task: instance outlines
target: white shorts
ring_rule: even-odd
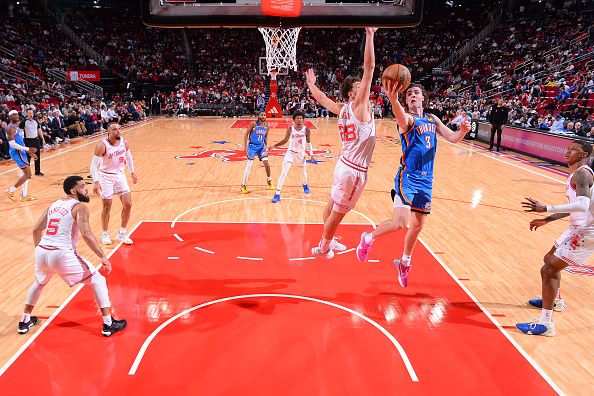
[[[575,266],[580,266],[584,265],[586,260],[594,253],[594,229],[588,228],[580,228],[571,226],[556,240],[554,245],[556,249],[554,253],[555,256],[569,264]]]
[[[305,153],[300,153],[289,150],[288,149],[283,160],[291,164],[295,162],[296,165],[300,167],[305,165],[306,163],[306,158]]]
[[[353,209],[363,192],[367,179],[367,173],[360,171],[354,169],[345,164],[339,159],[334,170],[334,181],[331,190],[330,196],[334,203],[333,210],[340,213],[345,213],[352,209]]]
[[[131,192],[127,180],[126,175],[122,172],[115,174],[111,174],[100,172],[100,176],[99,181],[101,188],[101,199],[112,199],[113,195],[118,195],[127,193]]]
[[[44,285],[48,283],[53,274],[57,274],[70,286],[80,283],[87,283],[96,271],[93,265],[84,259],[73,249],[62,249],[53,247],[37,246],[35,252],[35,276],[38,283]]]

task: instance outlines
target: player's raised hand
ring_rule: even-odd
[[[365,27],[366,34],[371,35],[373,35],[378,29],[379,28],[369,27]]]
[[[398,101],[398,94],[400,86],[399,84],[395,84],[391,81],[387,79],[383,79],[382,82],[383,87],[384,91],[392,103],[397,103]]]
[[[95,182],[94,184],[93,191],[96,195],[101,195],[102,190],[99,182]]]
[[[316,76],[312,68],[309,68],[305,73],[307,85],[315,85],[317,78],[316,80]]]
[[[546,212],[546,206],[545,206],[541,204],[537,201],[533,199],[527,197],[524,199],[528,200],[522,202],[522,208],[523,206],[525,212],[538,212],[536,213]]]
[[[467,134],[471,129],[471,125],[469,119],[468,121],[468,116],[466,116],[464,121],[460,124],[460,130],[465,134]]]
[[[133,179],[133,184],[136,184],[138,182],[138,178],[136,174],[135,173],[131,173],[132,181]]]
[[[534,231],[538,228],[548,223],[548,222],[545,218],[541,218],[539,219],[535,219],[530,222],[530,230]]]

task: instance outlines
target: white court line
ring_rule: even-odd
[[[214,304],[240,299],[265,297],[286,298],[315,302],[327,305],[347,312],[364,320],[382,332],[392,343],[398,351],[407,369],[412,381],[420,382],[404,349],[394,336],[379,324],[371,319],[358,312],[351,309],[335,303],[315,298],[297,295],[281,294],[250,294],[246,295],[233,296],[215,300],[204,303],[185,310],[181,312],[164,322],[147,337],[140,349],[129,371],[128,375],[135,375],[139,365],[147,349],[155,337],[166,327],[177,319],[194,311]]]
[[[168,259],[171,260],[179,260],[179,257],[177,256],[169,256]]]
[[[241,256],[237,256],[237,259],[246,260],[258,261],[262,261],[264,260],[263,258],[247,257]]]
[[[0,376],[2,376],[6,371],[16,360],[35,340],[42,332],[53,320],[66,306],[78,293],[85,285],[80,284],[70,295],[51,315],[41,326],[38,331],[29,338],[9,360],[0,370]],[[108,259],[122,246],[123,242],[119,242],[112,251],[107,254]],[[143,221],[139,221],[134,228],[132,228],[129,234],[132,235],[135,230],[139,227],[142,222]],[[102,264],[96,267],[97,271],[101,268]]]
[[[185,241],[176,233],[173,234],[173,235],[178,241],[183,242]]]
[[[194,249],[195,249],[206,253],[213,254],[216,252],[209,250],[198,247],[194,247]]]
[[[338,255],[345,254],[355,250],[355,248],[351,248],[340,252],[335,253]]]
[[[367,262],[373,263],[377,263],[381,261],[377,259],[372,259],[374,260],[367,260]]]
[[[316,258],[314,257],[305,257],[301,258],[289,258],[289,261],[298,261],[309,260],[313,260]]]
[[[530,355],[523,350],[523,349],[495,319],[484,307],[482,304],[458,278],[454,273],[429,247],[420,237],[418,240],[434,258],[448,273],[451,277],[464,291],[483,312],[500,331],[521,354],[548,383],[559,395],[565,395],[561,390],[537,363],[532,359]]]
[[[294,224],[301,225],[305,224],[316,225],[320,225],[325,224],[321,222],[317,222],[283,221],[240,221],[236,220],[230,221],[211,219],[213,220],[177,220],[176,223],[209,223],[232,224]],[[172,220],[142,220],[143,222],[150,223],[172,223]],[[369,222],[341,222],[342,225],[369,225]]]
[[[516,168],[521,169],[528,172],[548,179],[554,181],[558,183],[565,184],[566,182],[541,173],[535,171],[504,160],[498,157],[494,157],[485,153],[483,153],[477,150],[474,150],[458,143],[453,143],[448,141],[443,138],[439,138],[439,140],[444,142],[461,148],[467,151],[495,160]]]
[[[256,198],[238,198],[216,201],[197,206],[189,209],[185,211],[176,217],[171,223],[171,228],[174,228],[179,219],[187,214],[191,212],[205,207],[223,203],[240,201],[268,199],[270,198],[266,197],[258,197]],[[304,202],[319,203],[326,205],[328,202],[314,200],[295,198],[283,198],[283,200],[304,201]],[[350,212],[357,214],[367,220],[372,225],[374,229],[376,228],[375,224],[372,219],[357,210],[353,209]],[[246,223],[252,223],[251,221]],[[222,223],[217,221],[215,222]]]
[[[92,138],[89,142],[79,145],[77,145],[71,148],[46,157],[45,156],[40,160],[43,161],[62,155],[86,146],[98,142],[105,137],[101,136],[102,137]],[[129,127],[128,129],[122,130],[122,133],[125,133],[137,128],[149,125],[153,123],[158,120],[152,120],[142,124]],[[0,176],[14,171],[20,168],[16,167],[6,171],[0,173]]]

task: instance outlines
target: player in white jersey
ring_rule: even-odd
[[[531,220],[530,229],[535,230],[549,222],[570,216],[570,224],[567,230],[555,241],[554,245],[544,258],[544,264],[541,269],[542,287],[542,298],[530,300],[530,305],[542,308],[539,321],[530,323],[519,323],[515,326],[526,334],[534,335],[555,336],[555,330],[552,318],[553,310],[561,311],[565,310],[565,304],[559,294],[561,271],[569,265],[578,266],[582,265],[594,251],[594,172],[590,166],[592,147],[590,143],[583,141],[577,140],[572,142],[568,148],[565,156],[570,172],[566,185],[566,194],[569,204],[550,206],[545,206],[533,199],[529,198],[521,204],[527,212],[551,212],[556,213],[545,218]]]
[[[360,197],[367,181],[367,172],[375,145],[376,136],[375,125],[369,99],[372,80],[375,67],[375,60],[373,39],[377,28],[366,28],[366,35],[364,55],[363,75],[361,79],[349,76],[344,79],[340,89],[341,95],[348,103],[337,103],[326,96],[316,85],[316,76],[311,68],[306,73],[307,85],[314,99],[333,113],[339,116],[338,127],[343,146],[340,157],[334,171],[334,179],[329,201],[323,214],[324,224],[323,234],[318,246],[312,248],[312,255],[317,256],[323,256],[330,259],[334,256],[333,250],[341,250],[346,247],[337,243],[334,238],[338,226],[348,211],[353,208]]]
[[[86,284],[91,284],[103,319],[102,335],[109,336],[125,328],[127,324],[125,320],[115,320],[111,315],[111,307],[105,277],[88,262],[76,253],[77,240],[80,234],[88,246],[101,260],[106,273],[110,273],[112,269],[111,264],[105,255],[90,229],[88,208],[84,203],[89,202],[88,190],[82,176],[68,176],[62,185],[67,196],[54,202],[43,214],[39,219],[34,229],[33,234],[35,249],[35,280],[29,291],[21,320],[18,325],[18,333],[23,334],[27,333],[31,327],[37,323],[38,318],[31,315],[33,309],[40,297],[42,290],[54,274],[58,274],[70,287],[81,283]]]
[[[293,115],[294,125],[288,127],[284,138],[273,146],[275,148],[280,147],[289,141],[289,146],[285,155],[282,166],[282,171],[278,181],[275,194],[272,200],[273,204],[279,201],[283,184],[293,162],[296,162],[297,167],[301,169],[302,177],[302,185],[305,194],[309,194],[310,190],[308,184],[306,164],[306,146],[310,156],[313,160],[313,150],[310,138],[310,129],[304,125],[304,114],[297,110]]]
[[[121,137],[120,125],[116,123],[109,123],[108,128],[108,136],[96,145],[90,168],[90,172],[94,182],[94,192],[102,197],[103,208],[101,216],[102,222],[102,243],[109,246],[112,242],[108,233],[108,227],[113,195],[119,195],[122,202],[121,223],[116,239],[126,244],[134,243],[127,234],[126,227],[130,217],[132,203],[130,190],[123,167],[128,166],[134,185],[138,180],[135,173],[133,161],[128,141]]]

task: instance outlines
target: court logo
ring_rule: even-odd
[[[220,158],[224,162],[242,162],[246,160],[246,151],[235,149],[211,149],[188,155],[178,156],[174,157],[177,159],[186,159],[184,160],[192,159],[215,158]],[[286,148],[275,148],[267,152],[269,156],[278,157],[282,157],[286,154],[287,150]],[[326,156],[332,153],[328,150],[315,149],[317,150],[313,150],[314,156]]]

